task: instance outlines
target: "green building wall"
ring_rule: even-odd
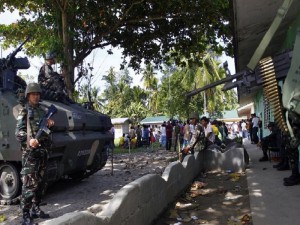
[[[300,12],[299,14],[295,21],[290,25],[285,39],[281,48],[281,52],[287,50],[292,50],[293,48],[296,36],[297,29],[299,29],[300,27]]]
[[[267,117],[266,119],[265,116],[265,109],[266,109],[264,101],[265,99],[263,92],[263,89],[262,89],[257,92],[257,93],[254,100],[254,107],[256,115],[259,117],[262,122],[262,129],[259,129],[259,137],[264,137],[270,134],[269,129],[268,131],[267,126],[268,122],[272,121],[274,121],[274,118],[272,110],[269,110],[270,114],[270,120],[268,121]]]
[[[264,103],[265,98],[263,93],[263,89],[261,88],[262,89],[256,93],[254,100],[254,107],[256,115],[262,120],[263,126],[261,130],[259,131],[263,134],[258,134],[262,137],[266,137],[270,133],[266,126],[267,122],[274,121],[274,114],[272,109],[269,110],[270,112],[269,116],[270,120],[268,121],[265,121],[269,119],[265,118],[265,109],[267,108]],[[286,37],[279,52],[282,52],[288,50],[292,50],[294,46],[295,39],[297,30],[300,29],[300,12],[299,15],[296,19],[290,26],[286,35]],[[282,82],[279,82],[279,85],[282,86]]]

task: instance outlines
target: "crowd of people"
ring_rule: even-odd
[[[203,117],[199,120],[199,116],[195,114],[191,114],[189,119],[184,122],[180,120],[173,120],[165,121],[159,125],[139,125],[135,126],[131,125],[128,133],[122,136],[119,141],[119,146],[124,148],[133,147],[149,146],[154,142],[158,142],[161,147],[167,150],[172,151],[178,151],[190,145],[193,135],[199,129],[203,129],[207,131],[207,139],[209,143],[214,143],[221,146],[224,141],[228,135],[228,130],[227,125],[223,122],[215,120],[210,122],[209,118]],[[197,127],[200,126],[201,128]]]

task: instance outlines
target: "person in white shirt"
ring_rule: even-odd
[[[160,131],[161,134],[160,137],[160,144],[162,147],[166,147],[166,124],[165,120],[161,126]]]
[[[238,132],[238,124],[236,122],[232,122],[234,123],[231,125],[232,134],[235,136],[237,136]]]
[[[251,113],[253,127],[252,130],[252,139],[254,144],[257,144],[259,140],[258,135],[259,123],[259,119],[254,112],[252,115]]]
[[[246,125],[247,125],[245,121],[243,119],[241,124],[242,132],[242,137],[245,138],[247,137],[247,129]]]
[[[204,116],[200,120],[200,122],[204,129],[206,140],[206,147],[214,143],[215,139],[215,136],[210,123],[208,118]]]

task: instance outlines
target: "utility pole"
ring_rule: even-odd
[[[169,86],[169,95],[168,99],[169,103],[169,114],[171,117],[171,93],[170,82],[170,78],[171,74],[170,67],[168,72]]]
[[[207,118],[207,109],[206,105],[207,105],[206,95],[206,91],[203,92],[204,106],[204,114]]]

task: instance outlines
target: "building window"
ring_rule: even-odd
[[[264,103],[264,128],[267,129],[267,125],[268,125],[271,119],[270,105],[269,101],[265,98]]]

